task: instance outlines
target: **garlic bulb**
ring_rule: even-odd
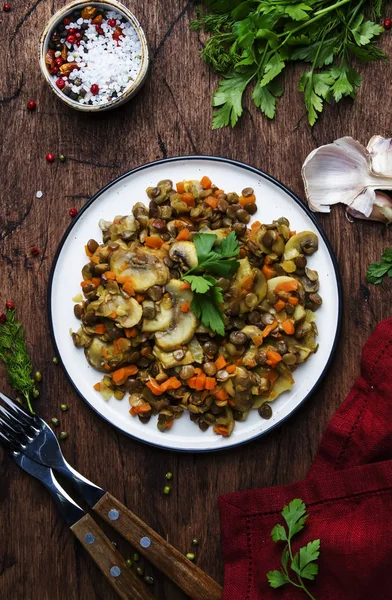
[[[376,190],[392,190],[392,140],[374,136],[366,149],[357,141],[350,137],[341,138],[330,144],[319,147],[309,154],[302,167],[302,174],[306,194],[310,208],[314,211],[323,212],[330,212],[331,205],[341,203],[348,205],[350,209],[350,214],[360,213],[363,218],[381,219],[385,222],[391,222],[390,206],[385,199],[376,201]]]
[[[376,192],[375,196],[375,200],[372,212],[368,218],[365,215],[349,206],[347,208],[347,214],[351,216],[356,218],[365,219],[382,222],[388,224],[392,222],[392,201],[390,197],[385,194],[381,192]]]

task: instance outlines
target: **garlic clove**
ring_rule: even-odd
[[[353,208],[354,205],[347,207],[347,214],[353,217],[363,219],[382,222],[388,225],[388,224],[392,223],[392,201],[390,197],[385,194],[381,192],[375,192],[375,200],[371,214],[367,217],[360,211]]]
[[[351,137],[343,137],[330,144],[324,145],[314,150],[306,159],[302,168],[302,174],[307,198],[311,209],[320,212],[330,212],[331,205],[339,203],[351,204],[358,195],[362,193],[366,185],[369,174],[369,164],[365,148]],[[361,204],[362,212],[370,214],[372,205],[371,195],[365,195],[364,200]]]
[[[392,139],[387,139],[377,135],[372,137],[368,144],[367,149],[370,157],[371,165],[371,170],[374,175],[388,177],[392,177]]]

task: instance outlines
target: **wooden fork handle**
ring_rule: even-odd
[[[120,597],[125,600],[153,600],[142,580],[128,567],[124,558],[115,548],[96,522],[92,518],[88,513],[70,528],[87,551]]]
[[[92,509],[102,518],[147,559],[169,578],[186,594],[193,600],[222,600],[222,587],[175,548],[167,542],[119,501],[107,492]]]

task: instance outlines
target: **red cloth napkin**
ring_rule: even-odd
[[[307,477],[302,481],[289,485],[235,493],[220,497],[219,504],[222,527],[225,570],[224,600],[298,600],[306,598],[305,593],[289,585],[276,589],[270,587],[266,578],[267,571],[280,569],[283,543],[272,543],[270,532],[275,524],[283,522],[280,510],[294,498],[301,498],[306,504],[309,517],[303,531],[295,536],[294,550],[314,539],[321,538],[319,573],[314,581],[305,582],[308,588],[317,600],[392,600],[392,318],[379,324],[365,345],[362,353],[361,374],[347,398],[332,418],[324,435],[317,455]]]

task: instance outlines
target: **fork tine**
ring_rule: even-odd
[[[18,438],[14,431],[10,427],[6,426],[4,422],[0,418],[0,441],[7,449],[17,451],[21,451],[23,444]]]
[[[26,425],[17,420],[13,415],[4,409],[4,407],[0,406],[0,423],[4,425],[7,429],[11,429],[15,435],[23,436],[25,438],[32,433],[30,425]]]
[[[16,419],[19,421],[23,421],[28,423],[28,424],[36,422],[37,419],[32,415],[20,404],[15,402],[10,398],[6,395],[0,392],[0,397],[14,414]]]

